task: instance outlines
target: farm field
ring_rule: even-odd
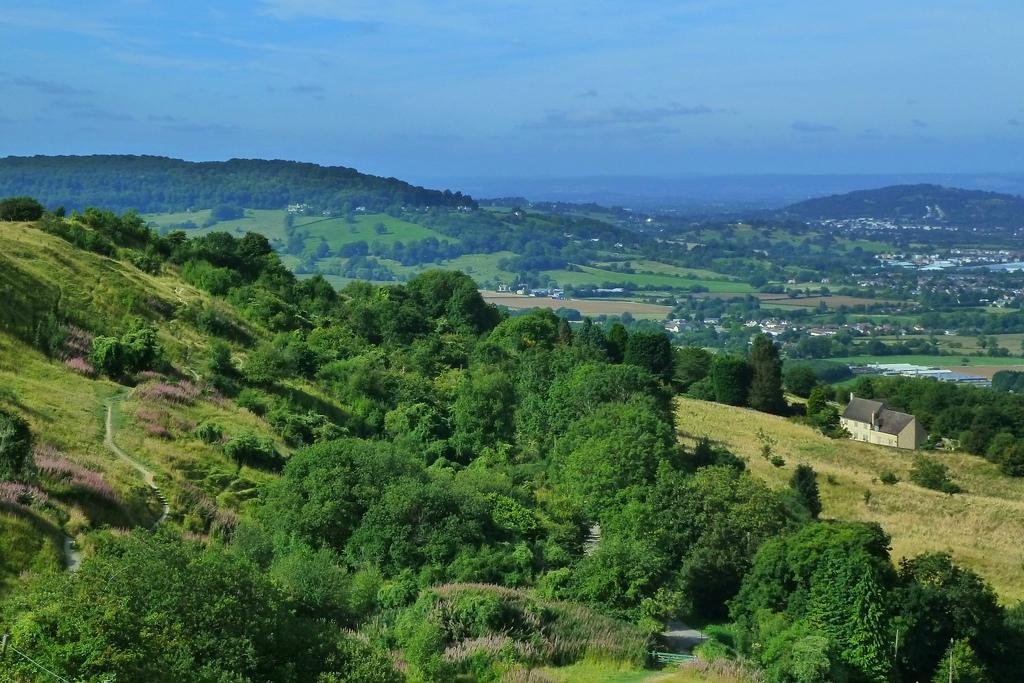
[[[648,259],[626,260],[632,268],[640,273],[655,274],[661,274],[692,279],[715,279],[738,280],[723,274],[707,269],[691,268],[678,266]],[[592,265],[596,268],[606,269],[614,263],[610,262],[596,262]]]
[[[412,266],[405,266],[394,260],[388,259],[378,259],[381,264],[385,265],[398,275],[411,277],[416,274],[432,268],[440,268],[452,270],[461,270],[475,279],[478,283],[491,282],[506,282],[511,283],[518,277],[514,272],[503,270],[499,267],[499,262],[503,259],[514,257],[516,253],[509,251],[500,251],[486,254],[480,253],[463,255],[453,259],[442,261],[436,264],[431,264]]]
[[[218,222],[208,227],[202,227],[212,212],[208,209],[188,212],[143,215],[144,220],[160,229],[181,229],[180,225],[190,222],[199,227],[185,230],[191,236],[206,234],[213,232],[227,232],[238,235],[248,232],[259,232],[271,240],[286,240],[285,228],[286,210],[276,210],[246,209],[244,218]]]
[[[321,238],[327,241],[333,252],[345,244],[361,241],[371,243],[375,241],[385,244],[392,244],[399,241],[406,242],[415,241],[433,237],[439,241],[452,242],[457,241],[424,226],[399,219],[383,214],[357,214],[354,223],[350,223],[344,218],[311,218],[297,217],[294,224],[297,231],[308,232],[307,247],[312,246],[309,242],[317,243]],[[379,232],[381,225],[384,231]]]
[[[480,290],[483,297],[487,302],[515,309],[546,308],[553,310],[561,308],[572,308],[587,316],[608,315],[620,315],[627,312],[637,318],[662,319],[671,311],[671,307],[619,299],[570,299],[558,300],[545,297],[533,297],[486,290]]]
[[[744,293],[754,291],[749,284],[735,281],[678,277],[666,274],[642,273],[623,273],[586,266],[578,265],[579,271],[573,271],[561,269],[544,271],[545,275],[562,286],[601,286],[605,284],[644,286],[656,286],[670,288],[687,288],[695,286],[702,286],[713,292],[721,292]]]
[[[978,335],[938,335],[934,338],[941,349],[954,353],[985,354],[987,349],[980,346]],[[996,339],[998,347],[1004,348],[1013,356],[1020,356],[1024,342],[1024,333],[1010,333],[1008,334],[982,335],[987,340],[991,338]],[[908,337],[890,336],[878,337],[884,341],[905,341]]]
[[[979,573],[995,587],[1003,604],[1012,604],[1024,597],[1024,480],[1002,476],[996,466],[978,457],[957,452],[934,455],[949,466],[953,478],[967,492],[951,496],[915,486],[907,482],[913,453],[847,440],[831,440],[810,427],[756,411],[680,397],[677,404],[677,425],[681,439],[689,443],[705,435],[745,458],[751,472],[775,488],[786,487],[796,465],[806,462],[816,470],[824,509],[821,517],[878,522],[891,535],[893,560],[933,551],[947,551],[961,564]],[[777,468],[760,456],[759,430],[775,440],[774,451],[785,459],[785,466]],[[890,487],[879,482],[880,475],[888,469],[896,473],[902,481]]]
[[[861,356],[832,358],[828,360],[855,365],[907,363],[931,367],[954,369],[976,374],[983,374],[987,371],[995,372],[999,370],[1024,369],[1024,359],[1009,357],[989,357],[965,358],[968,362],[964,363],[965,357],[958,355],[945,356],[925,355],[896,355],[892,356]]]

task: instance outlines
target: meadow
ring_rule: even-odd
[[[534,308],[544,308],[555,310],[563,308],[574,309],[587,316],[610,315],[619,315],[628,312],[636,318],[644,318],[660,320],[673,310],[668,306],[618,299],[569,299],[559,300],[546,297],[534,297],[483,290],[481,293],[486,301],[512,309],[523,310]]]
[[[822,518],[878,522],[891,535],[893,561],[927,552],[949,552],[957,562],[977,572],[993,585],[1004,604],[1011,605],[1024,597],[1024,480],[1006,477],[994,465],[978,457],[961,453],[943,453],[929,456],[939,458],[950,468],[952,477],[966,492],[952,496],[916,486],[908,482],[913,453],[859,442],[829,439],[810,427],[783,418],[745,409],[680,397],[677,406],[677,427],[682,440],[689,443],[706,436],[746,459],[749,470],[775,488],[786,487],[796,465],[806,462],[816,470],[823,506]],[[760,455],[759,431],[773,440],[772,450],[786,461],[778,469]],[[901,480],[892,486],[880,483],[880,476],[890,470]]]
[[[582,265],[576,265],[577,270],[556,269],[544,271],[544,275],[562,286],[571,286],[576,287],[612,285],[621,286],[665,287],[670,289],[687,288],[695,286],[705,287],[712,292],[741,294],[753,291],[752,287],[747,283],[722,279],[714,279],[681,277],[670,274],[648,273],[624,273]]]
[[[857,356],[832,358],[828,360],[854,365],[883,364],[893,364],[904,363],[946,369],[990,377],[996,372],[1002,370],[1024,370],[1024,359],[1017,357],[970,357],[958,355],[943,356],[933,355],[894,355],[892,356]]]

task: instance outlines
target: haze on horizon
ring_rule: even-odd
[[[9,1],[0,16],[5,55],[0,67],[0,155],[117,153],[156,154],[199,160],[238,157],[282,158],[352,166],[364,171],[438,185],[456,178],[751,173],[960,173],[1021,172],[1024,155],[1024,103],[1018,56],[1024,4],[1010,0],[857,2],[687,0],[676,2],[598,0],[416,3],[405,0],[269,0],[216,3],[101,0],[94,3]]]

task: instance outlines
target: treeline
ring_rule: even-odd
[[[723,353],[713,354],[702,347],[692,346],[676,348],[674,378],[678,388],[694,398],[722,403],[735,406],[746,406],[765,412],[785,415],[789,410],[783,394],[782,364],[778,348],[767,335],[759,334],[753,336],[747,355]]]
[[[0,196],[30,195],[47,206],[83,210],[89,206],[103,206],[116,211],[171,212],[227,205],[261,209],[280,209],[290,204],[307,204],[317,210],[346,211],[361,206],[375,210],[391,207],[413,206],[476,207],[473,199],[458,192],[430,190],[395,179],[366,175],[347,167],[327,167],[309,163],[239,159],[222,162],[193,162],[154,156],[95,155],[91,156],[55,156],[7,157],[0,160]]]
[[[934,439],[941,437],[955,440],[966,450],[998,464],[1004,473],[1013,476],[1024,476],[1024,422],[1020,419],[1024,411],[1024,396],[928,379],[897,377],[862,377],[852,389],[856,395],[865,398],[877,398],[915,415]]]

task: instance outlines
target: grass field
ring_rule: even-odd
[[[627,261],[633,269],[640,273],[669,275],[675,277],[691,279],[705,279],[730,280],[739,281],[736,279],[711,270],[683,267],[647,259],[635,259]],[[593,267],[601,269],[606,269],[614,262],[594,262]]]
[[[344,218],[296,218],[295,223],[296,230],[310,233],[305,246],[314,246],[321,238],[325,239],[334,252],[343,245],[364,240],[368,244],[376,241],[385,244],[392,244],[397,241],[408,242],[417,241],[432,237],[443,242],[454,242],[455,240],[424,226],[399,219],[383,214],[357,214],[354,223],[350,223]],[[384,226],[382,233],[378,231],[380,225]]]
[[[858,442],[828,439],[810,427],[759,412],[680,397],[677,412],[678,429],[685,442],[707,435],[747,460],[750,471],[776,488],[786,487],[796,465],[807,462],[818,472],[824,518],[879,522],[891,536],[893,561],[931,551],[948,551],[957,562],[979,573],[995,587],[1003,603],[1012,604],[1024,597],[1024,480],[1002,476],[996,466],[976,456],[953,453],[934,455],[949,466],[954,480],[967,491],[952,497],[907,483],[913,453]],[[785,459],[785,467],[776,468],[760,456],[759,429],[775,440],[774,451]],[[902,481],[890,487],[879,482],[880,475],[888,469],[896,473]]]
[[[861,356],[832,358],[828,360],[855,365],[880,364],[892,364],[903,363],[956,370],[968,373],[989,376],[998,370],[1024,370],[1024,359],[1011,357],[967,357],[958,355],[948,356],[920,355],[901,355],[897,356]]]
[[[627,312],[637,318],[662,319],[671,311],[671,307],[626,300],[600,299],[572,299],[558,300],[545,297],[532,297],[484,290],[481,292],[485,300],[491,303],[515,309],[547,308],[553,310],[564,308],[574,309],[587,316],[608,315],[620,315]]]
[[[950,353],[985,354],[988,349],[980,347],[978,335],[938,335],[933,338],[941,349]],[[1006,349],[1013,356],[1020,357],[1024,340],[1024,333],[1010,333],[1006,334],[984,335],[984,339],[996,338],[997,346]],[[883,336],[878,338],[884,341],[906,341],[908,337],[892,336]],[[928,337],[922,336],[918,337],[909,337],[911,339]]]
[[[436,264],[413,266],[405,266],[396,261],[388,259],[378,259],[381,264],[385,265],[398,275],[411,277],[416,274],[432,268],[442,268],[452,270],[461,270],[475,279],[478,283],[487,282],[498,282],[513,283],[517,277],[517,273],[503,270],[498,266],[501,260],[515,256],[515,252],[507,251],[500,251],[487,254],[482,253],[468,254]]]
[[[713,292],[725,292],[746,293],[754,290],[749,284],[735,281],[679,277],[668,274],[646,273],[623,273],[586,266],[577,266],[580,270],[574,271],[561,269],[544,271],[544,275],[564,286],[600,286],[604,284],[665,287],[670,288],[687,288],[700,285]]]

